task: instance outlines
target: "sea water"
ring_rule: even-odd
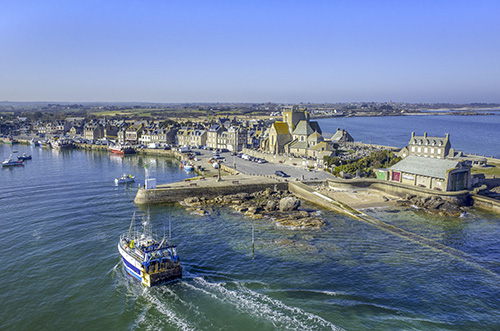
[[[445,137],[446,134],[450,134],[451,147],[458,151],[491,157],[500,158],[500,113],[496,115],[473,115],[469,116],[457,115],[420,115],[376,117],[341,117],[317,119],[323,132],[335,133],[338,128],[347,130],[356,141],[388,146],[402,147],[407,146],[411,138],[411,132],[422,137],[426,132],[430,136]]]
[[[144,166],[161,183],[178,181],[193,175],[181,170],[174,159],[142,155],[117,157],[104,153],[75,150],[59,151],[21,145],[0,145],[0,158],[5,159],[14,149],[34,156],[21,167],[0,169],[0,222],[1,244],[0,323],[5,330],[108,330],[112,329],[157,330],[445,330],[500,330],[500,215],[473,210],[459,218],[440,217],[412,208],[366,210],[370,215],[405,230],[466,253],[470,258],[459,258],[368,224],[310,205],[304,207],[317,209],[327,225],[320,230],[294,230],[276,227],[270,219],[252,220],[227,208],[217,208],[211,216],[198,216],[177,205],[149,205],[150,218],[157,233],[168,233],[169,225],[184,267],[183,279],[160,287],[146,288],[126,273],[117,250],[119,234],[127,231],[134,211],[139,214],[147,212],[148,206],[138,206],[133,203],[138,184],[144,181]],[[115,186],[114,179],[124,173],[136,175],[137,183]],[[255,251],[252,255],[252,226],[255,230]]]

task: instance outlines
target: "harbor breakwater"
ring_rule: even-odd
[[[225,176],[222,181],[217,181],[217,176],[209,178],[199,177],[188,180],[181,183],[176,183],[160,186],[155,189],[148,189],[140,188],[134,200],[135,204],[144,204],[167,203],[178,202],[190,197],[203,197],[210,199],[219,196],[235,194],[244,192],[248,193],[252,193],[265,190],[267,188],[272,188],[276,190],[288,190],[288,183],[275,180],[266,177],[248,176],[240,176]]]

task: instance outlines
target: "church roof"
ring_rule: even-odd
[[[322,134],[322,130],[321,129],[318,122],[316,121],[310,121],[309,124],[312,129],[317,132],[321,134]]]
[[[323,141],[324,139],[321,134],[317,133],[319,132],[316,132],[312,133],[312,134],[308,136],[307,140],[310,142],[311,141],[317,142],[319,141]]]
[[[295,140],[290,143],[290,149],[307,149],[308,147],[308,143],[305,141],[301,141]]]
[[[306,135],[308,136],[314,132],[314,131],[308,123],[307,121],[303,120],[301,122],[300,120],[292,134],[294,135]]]
[[[278,134],[289,134],[288,125],[287,123],[276,121],[278,122],[273,123],[273,125],[275,129]]]

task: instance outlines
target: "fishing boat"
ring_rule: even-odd
[[[31,160],[32,158],[32,156],[30,155],[25,154],[27,153],[23,153],[23,155],[17,157],[19,161],[20,160],[22,161],[27,160]]]
[[[194,170],[194,167],[190,162],[186,161],[182,161],[180,165],[181,168],[188,172]]]
[[[72,140],[68,139],[60,139],[56,140],[53,140],[51,143],[52,148],[59,149],[69,149],[74,147],[74,144]]]
[[[7,137],[2,141],[6,144],[16,144],[17,142],[18,141],[10,136],[8,137]]]
[[[121,155],[127,154],[131,154],[135,153],[135,150],[130,146],[123,145],[119,144],[114,144],[114,145],[109,146],[111,153]]]
[[[21,166],[23,165],[23,161],[22,160],[14,161],[12,158],[12,153],[6,160],[2,162],[2,167],[17,166]]]
[[[118,244],[118,250],[123,260],[126,271],[144,285],[148,287],[159,285],[172,280],[182,278],[182,267],[176,251],[176,246],[171,244],[169,239],[164,236],[161,240],[153,233],[149,219],[142,222],[142,229],[134,226],[135,212],[128,232],[121,235]]]
[[[130,174],[129,175],[123,174],[121,177],[117,178],[115,178],[115,182],[116,184],[127,183],[133,182],[135,181],[135,177]]]

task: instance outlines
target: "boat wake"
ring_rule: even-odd
[[[205,329],[241,329],[242,324],[247,329],[313,330],[340,330],[342,329],[319,316],[313,314],[296,307],[290,306],[281,301],[246,287],[244,283],[237,281],[210,282],[201,277],[196,277],[189,280],[184,280],[165,286],[148,289],[142,296],[145,301],[144,311],[136,320],[136,327],[155,330],[169,327],[182,330]]]

